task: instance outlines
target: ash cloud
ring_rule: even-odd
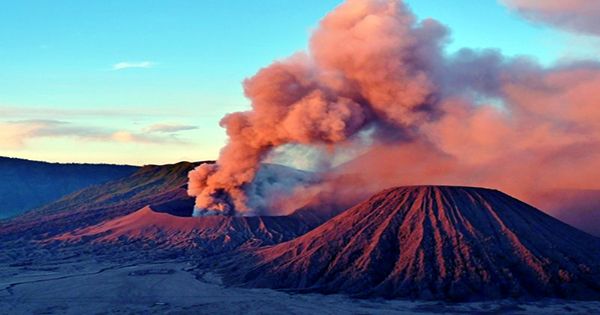
[[[600,109],[599,105],[600,63],[586,61],[545,68],[528,58],[508,58],[493,50],[479,51],[465,49],[451,56],[443,56],[448,30],[433,19],[418,21],[401,1],[349,0],[324,18],[311,38],[309,51],[275,62],[244,82],[245,93],[252,105],[251,111],[228,114],[221,123],[230,138],[216,164],[201,166],[190,173],[189,194],[195,197],[198,212],[251,215],[277,212],[283,199],[297,207],[312,202],[326,203],[361,198],[380,189],[396,185],[423,184],[449,184],[494,187],[533,202],[540,192],[556,189],[600,188],[595,179],[600,178]],[[323,148],[324,159],[348,161],[340,165],[329,165],[319,168],[318,180],[291,185],[292,189],[281,190],[276,194],[257,195],[253,188],[263,180],[256,175],[262,162],[289,146]]]
[[[252,101],[252,111],[229,114],[221,122],[229,137],[229,143],[222,150],[217,164],[201,166],[190,174],[189,193],[196,198],[196,208],[226,212],[251,212],[244,187],[253,181],[261,161],[275,148],[288,144],[321,145],[334,145],[348,141],[362,131],[387,125],[399,130],[410,129],[429,118],[432,104],[435,100],[435,84],[429,74],[439,56],[439,47],[446,31],[439,23],[429,20],[419,24],[402,3],[393,1],[358,1],[354,0],[342,5],[324,19],[313,35],[309,53],[300,53],[266,67],[244,82],[245,95]]]

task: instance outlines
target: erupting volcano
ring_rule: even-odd
[[[304,2],[265,1],[193,1],[154,1],[146,6],[132,1],[97,1],[93,10],[74,1],[43,1],[48,9],[33,10],[19,1],[5,1],[0,12],[8,37],[0,35],[0,63],[6,58],[0,88],[0,155],[24,154],[57,161],[125,163],[138,166],[62,164],[0,158],[0,313],[21,314],[124,314],[265,313],[269,314],[424,313],[587,313],[600,314],[600,182],[600,60],[585,57],[600,37],[600,0],[518,0],[476,1],[342,0]],[[530,21],[591,38],[576,38],[516,20],[519,15]],[[103,72],[100,61],[120,56],[161,59],[116,60]],[[581,41],[580,59],[570,56],[574,46],[549,42]],[[257,69],[255,65],[269,63],[277,52],[301,49]],[[443,4],[444,13],[439,21],[429,17]],[[540,312],[530,312],[536,302]],[[243,90],[231,90],[242,82]],[[500,46],[485,49],[490,42]]]

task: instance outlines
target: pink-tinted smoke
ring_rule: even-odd
[[[203,165],[190,174],[189,193],[197,198],[196,207],[209,212],[249,212],[253,210],[243,187],[254,179],[260,163],[274,148],[291,143],[311,145],[316,144],[332,145],[347,141],[361,131],[386,124],[397,130],[413,128],[430,118],[436,91],[430,72],[438,62],[441,42],[446,30],[433,20],[417,24],[414,17],[401,2],[352,0],[339,7],[323,20],[311,38],[311,48],[309,54],[298,54],[285,60],[276,62],[244,82],[245,93],[252,103],[252,111],[229,114],[220,124],[227,129],[229,140],[215,165]]]
[[[258,214],[264,212],[250,201],[247,187],[253,182],[260,164],[275,149],[286,145],[327,146],[332,157],[358,152],[348,162],[323,172],[321,183],[299,187],[292,196],[275,196],[277,206],[287,201],[286,211],[316,198],[323,202],[358,198],[390,186],[416,184],[448,184],[494,187],[534,203],[545,192],[560,189],[600,189],[600,64],[592,61],[544,67],[526,58],[507,58],[495,51],[463,50],[451,56],[442,53],[448,30],[433,20],[417,21],[402,2],[393,0],[349,0],[324,18],[312,36],[309,51],[272,64],[244,83],[246,94],[252,103],[252,111],[230,114],[221,121],[230,138],[216,165],[203,165],[190,173],[190,194],[197,197],[196,206],[201,213]]]

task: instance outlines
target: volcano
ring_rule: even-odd
[[[225,263],[223,272],[226,282],[244,286],[346,294],[368,297],[463,300],[552,297],[582,299],[600,299],[600,240],[559,221],[530,206],[499,191],[479,188],[430,186],[417,186],[388,189],[349,209],[308,233],[294,240],[269,247],[245,251],[242,259],[238,256]]]
[[[301,220],[295,216],[271,216],[259,217],[223,216],[219,215],[200,217],[184,217],[172,215],[167,206],[157,210],[156,207],[147,206],[130,214],[50,238],[46,243],[52,242],[64,244],[87,244],[95,246],[133,246],[144,247],[150,245],[153,249],[172,250],[191,249],[202,255],[210,255],[227,251],[240,247],[251,248],[276,244],[293,239],[304,234],[319,224]]]

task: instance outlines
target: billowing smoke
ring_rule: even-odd
[[[254,180],[260,163],[273,149],[289,143],[309,145],[334,145],[348,141],[362,131],[375,128],[384,133],[390,128],[395,135],[409,130],[430,119],[436,98],[436,85],[430,73],[438,61],[441,42],[446,30],[433,20],[417,24],[413,16],[401,2],[352,0],[342,5],[323,20],[311,39],[311,48],[309,54],[298,54],[288,59],[276,62],[244,82],[245,94],[252,102],[252,111],[229,114],[220,122],[227,130],[229,141],[215,165],[202,165],[190,174],[189,193],[197,198],[196,205],[198,209],[228,213],[253,211],[245,187]]]
[[[600,35],[600,2],[596,0],[502,0],[502,2],[510,8],[515,10],[526,18],[538,23],[545,23],[571,31],[594,35]]]
[[[215,165],[203,165],[190,173],[189,193],[196,198],[197,214],[271,214],[284,212],[308,202],[333,202],[358,198],[390,186],[414,184],[450,184],[495,187],[531,201],[539,194],[555,189],[599,189],[600,167],[600,63],[582,62],[545,68],[533,61],[523,58],[509,59],[494,51],[463,50],[451,56],[442,54],[448,31],[434,20],[417,21],[402,2],[393,0],[349,0],[324,18],[311,38],[309,51],[272,64],[244,82],[245,93],[252,103],[252,111],[229,114],[221,122],[230,137]],[[275,193],[261,188],[262,194],[255,194],[265,176],[256,177],[262,163],[289,147],[301,147],[324,156],[326,160],[346,161],[340,165],[325,163],[310,180],[293,181],[288,186],[283,179]]]

